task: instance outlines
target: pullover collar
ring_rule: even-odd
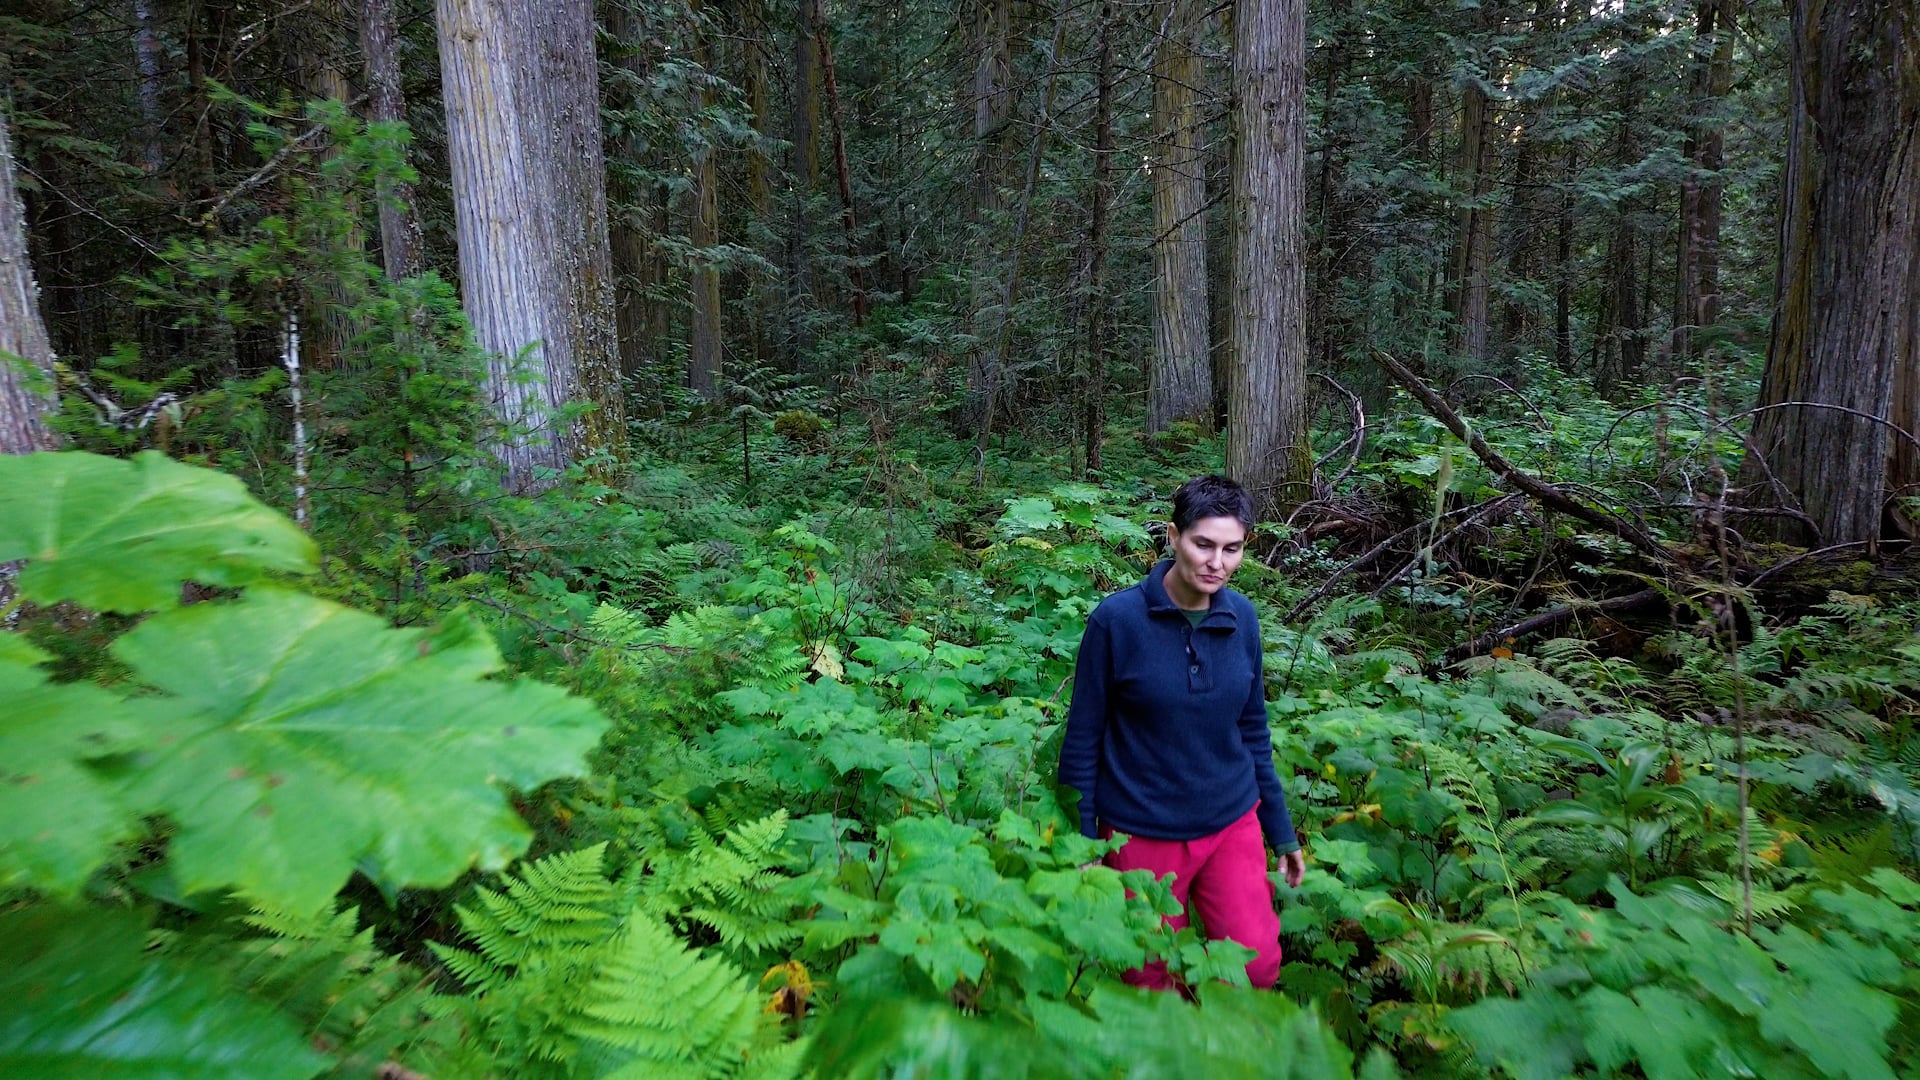
[[[1172,560],[1160,560],[1140,584],[1147,602],[1149,614],[1156,617],[1180,615],[1184,610],[1173,602],[1164,585],[1164,577],[1172,566]],[[1231,632],[1237,629],[1237,617],[1226,599],[1227,591],[1224,587],[1211,595],[1207,614],[1196,628],[1213,628]]]

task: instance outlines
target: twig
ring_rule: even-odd
[[[232,189],[214,200],[212,205],[199,219],[200,225],[210,224],[232,202],[262,185],[296,153],[316,142],[329,131],[327,125],[323,123],[315,125],[285,144],[254,172]],[[364,94],[347,103],[349,110],[358,109],[366,99]]]
[[[1648,588],[1634,593],[1595,602],[1575,602],[1557,607],[1504,627],[1491,630],[1449,650],[1445,657],[1445,663],[1451,665],[1469,657],[1481,655],[1510,638],[1517,639],[1552,629],[1586,611],[1609,613],[1631,610],[1652,604],[1662,597],[1662,592],[1655,588]]]
[[[1910,541],[1896,540],[1889,541],[1874,539],[1839,544],[1806,551],[1781,561],[1755,576],[1747,585],[1748,590],[1757,589],[1764,581],[1798,563],[1851,549],[1898,544],[1910,544]]]
[[[1888,420],[1862,411],[1843,406],[1827,403],[1795,400],[1764,405],[1736,415],[1729,420],[1736,420],[1783,408],[1799,408],[1822,409],[1840,412],[1884,426],[1903,438],[1916,449],[1920,451],[1920,438]]]

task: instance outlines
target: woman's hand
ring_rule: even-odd
[[[1302,882],[1305,867],[1304,854],[1301,850],[1296,849],[1278,857],[1280,869],[1284,872],[1285,880],[1290,888],[1298,888]]]

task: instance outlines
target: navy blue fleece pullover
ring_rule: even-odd
[[[1162,582],[1171,563],[1162,561],[1141,583],[1105,598],[1090,615],[1079,655],[1058,774],[1060,783],[1078,791],[1082,832],[1096,838],[1101,822],[1125,834],[1170,840],[1192,840],[1221,831],[1256,805],[1266,842],[1281,854],[1299,847],[1273,763],[1261,668],[1261,642],[1255,609],[1245,596],[1224,587],[1213,595],[1207,615],[1195,626],[1171,600]]]

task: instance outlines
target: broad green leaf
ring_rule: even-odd
[[[1365,884],[1380,873],[1379,868],[1371,859],[1369,846],[1363,842],[1329,838],[1320,838],[1315,841],[1312,848],[1314,860],[1338,866],[1341,876],[1357,884]]]
[[[1082,482],[1069,482],[1056,485],[1050,489],[1050,495],[1063,502],[1082,505],[1096,505],[1101,502],[1105,494],[1099,487]]]
[[[28,886],[71,895],[110,854],[114,842],[134,832],[134,816],[123,807],[113,786],[102,781],[81,761],[123,749],[132,730],[140,703],[125,702],[98,688],[87,684],[54,685],[37,665],[46,656],[14,634],[0,635],[0,701],[5,702],[5,719],[0,724],[0,886]]]
[[[247,585],[273,572],[304,573],[313,571],[318,555],[311,539],[284,516],[257,500],[236,477],[174,461],[150,450],[128,461],[78,452],[0,456],[0,562],[28,559],[17,580],[21,594],[38,603],[69,601],[100,611],[138,612],[176,606],[182,581],[229,587]]]
[[[984,927],[974,920],[934,921],[912,918],[895,918],[881,932],[878,938],[880,945],[893,953],[910,959],[919,966],[941,991],[950,990],[960,978],[976,982],[985,969],[986,958],[974,942],[984,936]]]
[[[1007,500],[1007,509],[998,523],[999,532],[1004,536],[1014,537],[1061,528],[1063,520],[1051,501],[1044,498],[1027,497]]]
[[[1102,540],[1113,545],[1127,544],[1144,545],[1150,543],[1151,537],[1145,528],[1130,520],[1109,514],[1099,514],[1093,518],[1093,527]]]
[[[327,1062],[308,1048],[288,1017],[224,989],[213,975],[143,957],[144,933],[136,922],[119,916],[41,908],[0,918],[0,1056],[0,1075],[23,1078],[64,1077],[110,1080],[305,1080],[326,1068]]]
[[[262,588],[233,603],[195,605],[155,616],[117,642],[113,651],[145,681],[173,696],[150,751],[141,754],[131,786],[138,805],[167,813],[179,828],[169,849],[179,881],[188,891],[232,884],[266,905],[304,914],[323,906],[357,866],[386,887],[446,884],[470,866],[497,868],[524,850],[530,835],[499,787],[531,788],[555,777],[577,775],[606,722],[589,703],[541,683],[487,680],[503,666],[492,639],[471,620],[457,614],[438,630],[392,629],[377,617],[304,595]]]

